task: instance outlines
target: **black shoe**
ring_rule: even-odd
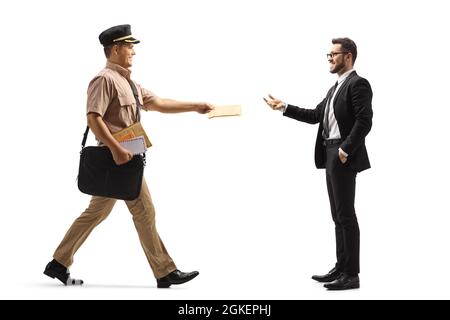
[[[157,279],[157,287],[160,288],[168,288],[172,285],[175,285],[184,283],[189,281],[193,279],[200,274],[199,273],[198,271],[188,272],[189,273],[182,272],[178,270],[175,270],[164,277]]]
[[[345,273],[343,273],[338,279],[330,283],[324,285],[324,287],[328,289],[329,290],[341,290],[356,289],[360,287],[359,275],[353,276],[351,276]]]
[[[83,281],[82,280],[74,279],[70,278],[70,273],[68,269],[54,259],[52,261],[48,263],[43,273],[48,276],[52,278],[56,278],[61,281],[64,285],[82,285]]]
[[[312,278],[313,279],[319,282],[331,282],[337,279],[341,276],[342,272],[337,270],[335,269],[337,268],[334,268],[327,273],[328,274],[322,275],[313,275]]]

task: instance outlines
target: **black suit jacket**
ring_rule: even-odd
[[[341,86],[336,95],[334,101],[334,113],[343,142],[341,143],[340,148],[348,154],[348,165],[359,172],[364,170],[370,168],[370,164],[365,144],[365,137],[369,132],[372,126],[372,118],[373,114],[371,102],[372,100],[372,92],[370,84],[366,79],[359,77],[354,70]],[[315,109],[306,109],[288,105],[284,113],[285,116],[301,121],[313,124],[319,123],[315,151],[315,163],[317,168],[325,168],[325,163],[326,159],[322,136],[324,112],[328,98],[332,89],[330,89],[325,98]]]

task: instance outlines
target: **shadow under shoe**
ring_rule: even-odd
[[[312,279],[322,283],[327,282],[331,282],[337,279],[341,276],[342,272],[337,270],[335,269],[337,268],[332,268],[327,274],[323,275],[314,275],[313,274]]]
[[[172,285],[176,285],[184,283],[189,281],[193,279],[200,274],[199,273],[198,271],[188,272],[187,273],[179,271],[180,270],[175,270],[164,277],[157,279],[157,287],[160,288],[168,288]]]
[[[43,273],[48,276],[52,278],[56,278],[61,281],[64,285],[81,285],[84,283],[83,280],[75,279],[70,278],[70,273],[68,269],[63,265],[54,259],[52,261],[48,263]]]

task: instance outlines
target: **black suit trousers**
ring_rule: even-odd
[[[336,269],[351,275],[358,275],[359,270],[360,231],[354,207],[356,178],[357,172],[350,167],[347,162],[343,165],[338,156],[338,152],[339,144],[326,146],[326,180],[332,216],[335,225],[336,247],[336,252],[337,258]]]

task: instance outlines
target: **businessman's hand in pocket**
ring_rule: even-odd
[[[347,156],[345,155],[341,149],[339,149],[339,153],[338,155],[340,160],[342,164],[345,164],[347,161]]]

